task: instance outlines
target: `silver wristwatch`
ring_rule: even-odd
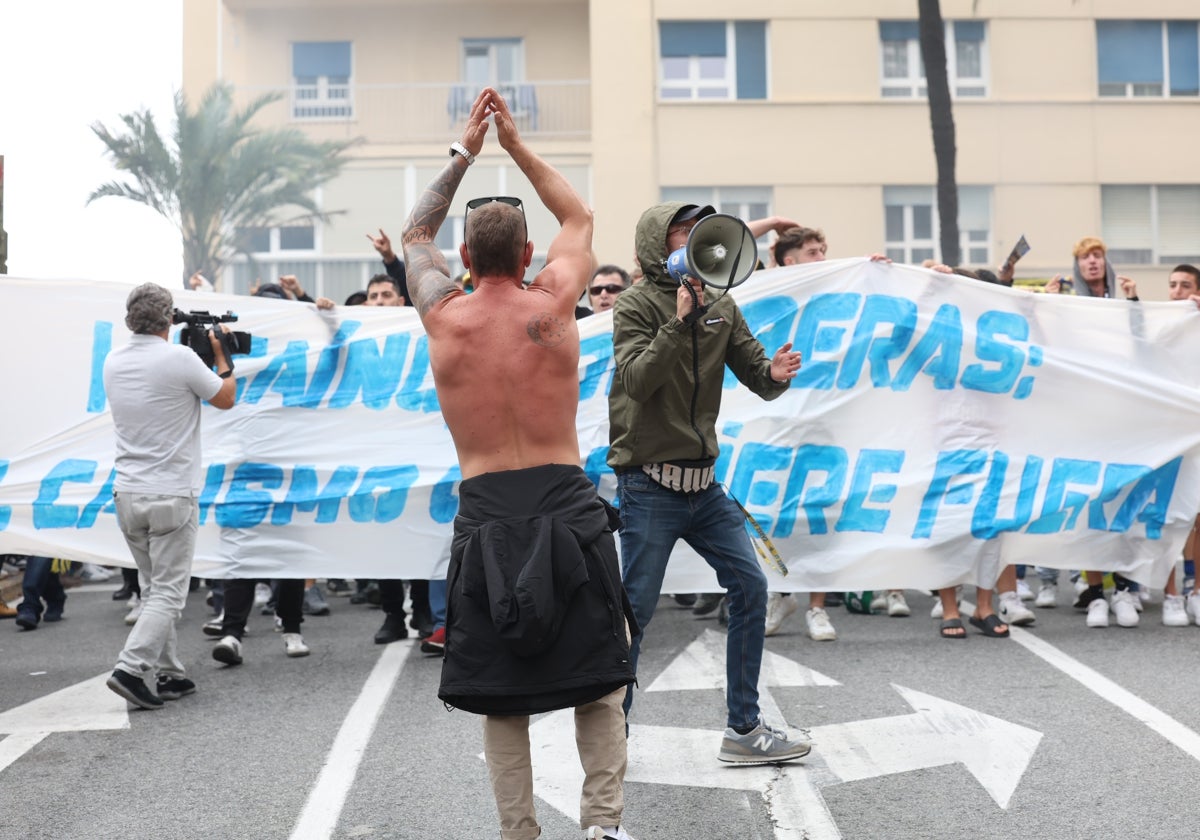
[[[450,157],[456,154],[461,155],[466,161],[468,165],[473,164],[476,158],[468,149],[459,142],[455,141],[450,145],[449,150]]]

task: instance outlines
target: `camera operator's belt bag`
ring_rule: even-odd
[[[642,471],[658,484],[673,491],[687,493],[695,493],[707,489],[713,482],[715,474],[715,462],[711,460],[689,461],[675,463],[663,462],[642,465]]]

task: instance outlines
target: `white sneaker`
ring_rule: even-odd
[[[135,625],[142,612],[143,602],[141,598],[135,595],[130,598],[130,608],[124,619],[124,623],[129,626]]]
[[[305,643],[300,633],[283,633],[282,638],[284,642],[286,655],[293,658],[306,656],[310,654],[310,649]]]
[[[877,590],[872,592],[872,599],[870,608],[871,614],[884,614],[888,612],[889,608],[889,604],[887,592]]]
[[[1109,609],[1108,602],[1103,598],[1097,598],[1088,605],[1087,610],[1086,625],[1089,627],[1099,628],[1108,627],[1109,623],[1108,615]]]
[[[767,601],[765,627],[765,636],[772,636],[778,632],[786,619],[798,609],[797,599],[792,593],[770,593]]]
[[[1018,626],[1030,626],[1037,620],[1034,614],[1021,600],[1016,591],[999,593],[999,613],[1002,619],[1006,624]]]
[[[1152,595],[1150,590],[1143,585],[1134,593],[1137,597],[1133,601],[1135,607],[1138,613],[1143,612],[1144,605],[1151,602]]]
[[[218,637],[222,636],[223,632],[224,612],[222,612],[205,622],[202,627],[202,631],[204,635]]]
[[[886,596],[887,612],[888,616],[893,617],[906,617],[911,615],[911,611],[907,603],[903,592],[899,591],[889,591]]]
[[[1193,592],[1186,598],[1186,609],[1195,624],[1200,625],[1200,593]]]
[[[106,581],[113,577],[114,572],[97,564],[88,563],[84,563],[80,575],[83,580],[89,582],[101,582]]]
[[[618,826],[614,829],[605,829],[599,826],[592,826],[587,829],[585,836],[585,840],[635,840],[624,829]]]
[[[241,642],[237,637],[230,635],[222,638],[213,648],[212,655],[214,659],[227,665],[238,665],[242,663],[243,659],[241,652]]]
[[[1042,582],[1039,588],[1035,601],[1035,605],[1039,608],[1055,608],[1057,605],[1057,584],[1052,582]]]
[[[257,583],[255,589],[253,607],[259,610],[271,600],[271,590],[270,586],[264,583]]]
[[[1035,596],[1025,579],[1018,578],[1016,592],[1020,600],[1025,601],[1029,601],[1034,600]]]
[[[806,616],[807,627],[810,638],[816,641],[829,641],[836,640],[836,632],[825,610],[820,607],[815,607],[808,610]]]
[[[1074,592],[1077,597],[1087,589],[1089,585],[1086,579],[1083,575],[1081,575],[1073,580],[1073,584]]]
[[[1162,622],[1164,626],[1177,627],[1190,625],[1190,619],[1183,595],[1165,595],[1162,607]]]
[[[933,606],[930,611],[930,617],[933,619],[941,619],[944,615],[944,609],[940,597],[935,593]]]
[[[1128,590],[1114,591],[1111,603],[1111,609],[1117,620],[1118,625],[1122,627],[1136,627],[1140,621],[1137,609],[1138,598],[1137,594]],[[1089,607],[1089,618],[1091,612]]]

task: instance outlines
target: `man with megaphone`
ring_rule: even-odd
[[[743,512],[713,479],[718,446],[715,425],[720,406],[725,365],[754,393],[768,400],[784,394],[801,365],[800,357],[787,342],[769,359],[727,290],[749,277],[758,262],[754,236],[742,220],[691,204],[669,202],[649,208],[637,223],[635,249],[646,279],[619,295],[614,309],[613,334],[616,373],[610,391],[610,447],[608,461],[618,475],[623,579],[640,629],[630,648],[636,665],[642,636],[653,615],[672,548],[680,538],[696,549],[714,570],[729,599],[727,658],[727,724],[718,759],[735,764],[771,764],[800,758],[810,753],[811,745],[762,719],[757,689],[763,651],[767,582],[747,533]],[[627,715],[633,700],[630,686],[624,703]]]

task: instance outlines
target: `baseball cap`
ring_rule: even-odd
[[[714,214],[717,211],[710,205],[701,206],[690,204],[683,207],[675,214],[671,220],[670,225],[692,220]]]

